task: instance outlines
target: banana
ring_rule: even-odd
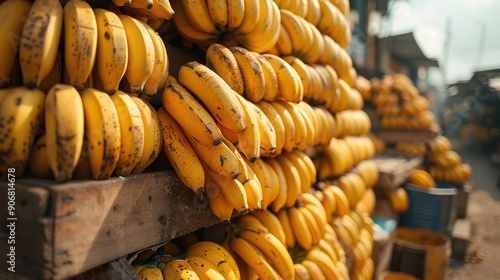
[[[212,43],[208,48],[206,52],[206,65],[217,74],[236,92],[242,96],[244,92],[244,83],[241,72],[238,66],[236,59],[230,49],[223,45],[218,43]]]
[[[2,20],[2,24],[0,24],[0,61],[3,61],[0,65],[0,88],[8,87],[11,83],[11,75],[15,66],[19,49],[20,38],[23,27],[32,4],[31,1],[8,0],[0,4],[0,17]]]
[[[308,280],[312,279],[310,276],[310,275],[305,266],[301,263],[294,263],[294,267],[296,279],[299,280]]]
[[[308,65],[307,65],[298,58],[294,56],[290,55],[286,56],[282,58],[295,69],[301,80],[304,88],[304,99],[308,99],[312,96],[313,86],[311,81],[312,79]]]
[[[217,41],[218,36],[217,32],[212,33],[208,33],[201,30],[196,27],[191,23],[190,18],[183,6],[182,1],[173,1],[172,6],[175,11],[175,15],[173,18],[174,25],[177,32],[182,35],[182,37],[186,38],[192,42],[199,44],[208,43]]]
[[[335,263],[336,263],[340,260],[338,260],[338,256],[333,247],[330,243],[329,243],[322,237],[319,241],[317,247],[322,251],[327,254],[330,259]]]
[[[260,6],[260,1],[250,1],[244,0],[244,15],[241,23],[235,31],[237,33],[247,33],[253,30],[255,26],[259,20],[261,7]]]
[[[136,270],[141,280],[163,280],[163,272],[157,267],[143,267],[143,268]]]
[[[278,56],[271,54],[262,54],[270,63],[275,71],[277,75],[279,90],[279,92],[277,97],[289,102],[293,102],[298,103],[303,99],[304,91],[303,85],[301,81],[300,77],[295,69],[283,59]]]
[[[269,231],[271,233],[284,245],[286,246],[286,236],[282,225],[276,215],[274,214],[269,210],[265,210],[261,211],[255,211],[250,213],[250,215],[252,215],[258,218],[259,220]]]
[[[238,218],[237,223],[243,229],[250,227],[266,232],[270,230],[255,216],[248,214],[250,215],[243,215]]]
[[[307,168],[311,178],[310,185],[312,185],[316,183],[316,181],[317,171],[311,158],[305,153],[304,152],[295,150],[290,153],[297,155],[296,156],[303,161]]]
[[[304,17],[307,21],[311,23],[315,26],[317,26],[317,24],[321,18],[321,10],[319,4],[320,1],[316,0],[307,0],[307,3],[308,7],[306,16]]]
[[[110,96],[106,93],[91,88],[87,88],[80,92],[83,103],[85,123],[85,136],[89,146],[89,160],[92,172],[93,179],[108,179],[112,174],[119,161],[121,146],[121,134],[118,113]]]
[[[253,163],[256,159],[260,157],[261,138],[259,124],[257,116],[255,111],[252,107],[252,103],[239,95],[235,95],[243,108],[245,115],[246,124],[246,128],[241,132],[237,132],[238,142],[238,150],[242,152],[250,163]]]
[[[63,181],[71,180],[75,169],[81,154],[84,138],[84,113],[82,100],[79,93],[73,86],[69,85],[57,84],[51,88],[47,94],[45,101],[45,126],[46,144],[48,155],[49,165],[56,181],[62,182]]]
[[[256,57],[248,50],[242,47],[235,46],[228,48],[233,54],[237,62],[239,68],[241,72],[244,85],[244,94],[245,98],[253,102],[257,102],[261,100],[264,96],[265,90],[265,79],[263,71],[261,66]]]
[[[276,150],[277,143],[276,142],[276,133],[274,128],[271,122],[264,112],[257,106],[254,103],[248,102],[248,106],[254,111],[256,116],[259,130],[260,138],[260,156],[270,156],[274,154]]]
[[[257,274],[260,279],[278,279],[281,277],[278,273],[271,265],[266,259],[263,253],[253,245],[244,239],[239,237],[235,237],[230,240],[231,249]]]
[[[198,141],[208,145],[212,145],[216,146],[222,143],[222,133],[218,127],[216,122],[207,110],[197,100],[188,90],[181,85],[176,83],[169,83],[166,86],[162,96],[163,107],[171,114],[182,127],[184,131],[186,131],[187,135],[194,137]]]
[[[280,25],[279,36],[275,46],[277,50],[281,56],[287,56],[292,54],[293,52],[293,48],[290,36],[287,31],[284,27],[282,23],[280,21]]]
[[[120,18],[114,13],[105,9],[95,8],[94,13],[97,25],[97,48],[95,62],[95,70],[97,75],[103,86],[103,90],[108,93],[111,94],[117,91],[120,83],[125,73],[128,63],[128,49],[126,33]]]
[[[223,142],[216,146],[209,144],[205,144],[199,141],[193,136],[189,135],[183,130],[184,134],[185,134],[188,141],[195,152],[199,159],[216,172],[232,178],[237,179],[241,173],[239,167],[239,162],[234,152]]]
[[[256,52],[251,53],[256,57],[258,61],[261,66],[264,76],[265,84],[265,89],[263,99],[267,101],[274,101],[278,95],[279,91],[279,88],[277,75],[269,61],[265,57],[260,54]]]
[[[200,280],[193,268],[186,260],[176,259],[175,259],[166,263],[165,270],[164,268],[163,274],[163,278],[166,279],[185,279]]]
[[[264,100],[256,104],[259,108],[267,117],[275,131],[276,143],[276,147],[273,155],[277,155],[281,154],[286,138],[286,130],[285,125],[279,114],[273,106],[268,102]]]
[[[53,178],[52,172],[50,168],[46,143],[46,138],[45,134],[37,139],[34,144],[31,152],[29,156],[28,165],[29,175],[35,178],[48,179],[49,180]]]
[[[159,118],[157,113],[155,109],[147,102],[131,94],[129,95],[136,104],[141,114],[144,130],[144,141],[143,150],[140,158],[137,164],[133,168],[131,172],[133,174],[141,173],[144,169],[153,163],[159,155],[162,148],[163,141],[162,136],[162,130]]]
[[[338,216],[342,216],[348,214],[350,209],[349,201],[346,196],[344,192],[339,187],[335,186],[331,189],[335,195],[337,208],[336,206],[336,213]]]
[[[131,4],[132,0],[111,0],[113,4],[117,6],[118,7],[129,6]]]
[[[306,250],[310,250],[313,245],[313,238],[311,233],[307,225],[306,219],[297,207],[292,207],[287,209],[289,222],[293,231],[298,245],[302,248]]]
[[[162,38],[158,35],[156,31],[147,24],[143,23],[144,27],[147,29],[148,33],[152,40],[154,47],[154,66],[151,74],[144,84],[143,93],[149,96],[152,96],[158,93],[160,84],[166,79],[169,74],[169,60],[167,50],[164,43]]]
[[[212,114],[216,120],[226,127],[234,131],[239,132],[244,131],[246,124],[243,108],[236,95],[237,95],[223,79],[205,65],[193,61],[182,65],[178,74],[178,81],[199,98]]]
[[[206,33],[210,33],[215,32],[217,28],[215,24],[211,18],[211,14],[207,1],[182,0],[182,6],[188,16],[189,19],[193,26],[195,26],[197,29]]]
[[[295,147],[300,150],[304,150],[307,146],[308,139],[308,134],[312,134],[312,131],[309,129],[303,114],[302,113],[300,107],[298,107],[297,103],[289,102],[282,100],[277,100],[271,104],[275,105],[277,103],[281,104],[286,110],[288,110],[293,120],[295,128],[296,128],[295,133]]]
[[[298,209],[302,214],[305,219],[306,224],[302,226],[304,226],[310,231],[312,239],[311,245],[314,246],[318,245],[319,242],[323,235],[322,234],[323,231],[320,228],[320,226],[312,213],[309,209],[310,208],[302,207],[298,207]]]
[[[233,1],[227,1],[228,11],[228,20],[226,28],[227,31],[232,31],[238,28],[242,23],[244,19],[245,11],[245,1],[243,0],[235,0]]]
[[[225,279],[223,275],[219,272],[215,266],[207,260],[201,257],[190,257],[186,258],[186,263],[189,263],[200,279],[201,280],[223,280]]]
[[[271,265],[283,279],[294,279],[295,275],[293,267],[293,261],[287,250],[286,245],[283,245],[278,238],[271,233],[266,231],[262,231],[251,227],[248,227],[239,234],[239,237],[244,239],[259,250],[267,259]]]
[[[321,270],[327,279],[331,279],[333,280],[337,279],[341,279],[341,277],[338,272],[336,268],[336,264],[329,258],[327,254],[318,249],[313,249],[308,252],[307,253],[305,258],[310,261],[315,263]]]
[[[63,10],[64,18],[64,56],[65,66],[68,73],[70,84],[74,86],[77,90],[81,90],[84,86],[92,71],[95,61],[97,46],[97,23],[92,8],[87,2],[78,0],[69,0],[64,6]]]
[[[242,183],[236,179],[232,178],[219,174],[208,168],[206,168],[205,174],[205,178],[210,177],[211,181],[215,182],[218,188],[225,199],[231,207],[231,209],[233,208],[240,213],[244,213],[248,212],[249,208],[248,199],[246,191]]]
[[[121,21],[125,31],[127,40],[128,58],[126,70],[124,75],[130,88],[132,94],[139,95],[142,91],[147,80],[151,75],[153,71],[155,62],[155,47],[152,39],[144,25],[138,20],[128,15],[120,14],[118,16]]]
[[[121,91],[118,91],[110,96],[117,111],[120,123],[121,137],[121,153],[114,173],[119,176],[126,176],[130,174],[132,170],[139,161],[142,155],[144,144],[144,127],[142,119],[141,112],[136,104],[129,95]]]
[[[247,168],[249,175],[249,179],[245,182],[243,184],[247,194],[249,210],[254,211],[252,210],[262,209],[263,193],[263,188],[257,176],[253,170],[251,164],[248,160],[243,160],[247,164]]]
[[[29,89],[25,87],[16,87],[3,92],[0,98],[2,98],[0,105],[0,160],[1,174],[6,178],[8,170],[14,169],[15,175],[19,177],[22,175],[29,161],[29,155],[32,148],[37,130],[43,118],[45,101],[45,95],[41,90],[35,89]]]
[[[273,189],[270,175],[264,161],[259,157],[254,163],[250,164],[253,172],[257,178],[259,182],[262,189],[262,203],[261,205],[262,209],[267,209],[269,205],[272,201],[271,201],[274,191]]]
[[[211,20],[216,27],[221,31],[225,31],[228,23],[229,17],[229,6],[228,1],[206,0]]]
[[[288,110],[280,103],[275,101],[269,103],[275,110],[280,117],[284,124],[285,130],[285,141],[282,149],[289,152],[296,148],[296,142],[295,138],[298,132],[296,132],[299,128],[295,126],[295,123],[292,116]]]
[[[130,5],[129,3],[128,7],[140,9],[150,9],[152,8],[154,3],[153,2],[152,0],[131,0]]]
[[[244,157],[236,147],[235,145],[231,143],[228,139],[224,138],[223,137],[223,141],[233,153],[237,159],[240,172],[240,174],[237,179],[239,181],[243,184],[244,183],[250,178],[248,167],[248,166],[245,161]]]
[[[288,196],[288,192],[287,189],[288,189],[286,176],[279,162],[274,158],[267,158],[266,161],[269,165],[275,172],[277,176],[278,180],[278,193],[273,201],[271,206],[273,211],[273,212],[277,212],[285,206],[287,201]]]
[[[89,153],[89,143],[88,141],[84,141],[82,148],[82,153],[81,151],[80,157],[73,173],[73,180],[77,180],[92,179],[92,172],[90,164]]]
[[[57,84],[63,83],[62,82],[62,75],[63,69],[61,53],[62,52],[58,52],[56,59],[54,63],[53,67],[47,76],[43,79],[38,87],[40,89],[44,92],[47,93],[51,88]]]
[[[160,107],[157,112],[159,121],[161,125],[161,130],[163,142],[163,150],[169,161],[179,177],[184,184],[196,193],[202,193],[205,180],[205,174],[200,160],[183,133],[179,125],[173,117],[168,112],[165,108]]]
[[[294,248],[296,246],[297,238],[296,236],[293,228],[290,221],[289,216],[287,209],[283,208],[276,212],[276,216],[279,220],[283,228],[286,238],[286,244],[288,249]]]
[[[206,259],[216,266],[224,277],[227,279],[240,279],[240,272],[237,264],[231,253],[222,246],[214,242],[206,241],[199,241],[190,246],[186,251],[187,257],[194,256],[198,256]]]
[[[322,190],[323,196],[323,200],[321,201],[327,215],[327,222],[331,222],[332,218],[332,215],[335,213],[336,209],[336,199],[335,195],[332,190],[333,185],[329,185]]]
[[[223,189],[209,174],[205,174],[205,187],[206,195],[209,201],[210,207],[215,216],[222,222],[229,222],[232,216],[233,210],[233,205],[228,201],[224,195],[221,190]]]
[[[281,23],[286,30],[290,37],[292,45],[293,52],[300,51],[303,47],[305,43],[303,39],[307,37],[306,30],[304,30],[304,26],[300,23],[300,17],[295,14],[289,10],[281,9]]]
[[[36,0],[33,3],[27,16],[21,35],[19,47],[19,60],[21,68],[23,84],[29,88],[33,88],[39,86],[41,82],[51,70],[56,59],[62,29],[63,17],[63,8],[58,0]]]
[[[280,180],[277,173],[268,163],[264,161],[263,163],[268,171],[270,177],[272,190],[271,196],[269,202],[271,204],[273,204],[280,192],[280,188],[279,184]]]
[[[313,280],[326,279],[320,267],[314,262],[310,260],[306,259],[304,259],[301,263],[306,269],[307,272],[310,277],[311,280]]]
[[[286,178],[287,196],[285,206],[292,207],[295,203],[301,192],[301,176],[298,169],[293,164],[288,158],[282,155],[276,157],[276,159],[280,165]]]
[[[259,19],[253,30],[245,34],[236,34],[236,38],[240,41],[241,45],[247,49],[253,51],[260,53],[269,53],[274,47],[279,38],[279,32],[281,17],[278,5],[272,1],[264,0],[260,0],[260,12]]]

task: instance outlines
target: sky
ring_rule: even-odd
[[[437,59],[445,74],[446,83],[453,83],[462,80],[469,80],[474,71],[500,68],[500,0],[394,0],[389,3],[391,10],[391,17],[387,24],[389,32],[394,35],[413,31],[419,45],[426,56]],[[443,78],[440,71],[435,70],[433,79],[442,82]],[[447,33],[449,41],[446,48],[446,41]],[[440,77],[435,77],[437,72]],[[447,30],[447,24],[449,28],[449,33]]]

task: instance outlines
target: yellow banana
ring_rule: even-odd
[[[111,0],[113,4],[117,6],[117,7],[128,6],[130,5],[132,0]]]
[[[247,33],[253,30],[255,26],[259,20],[261,7],[260,6],[260,2],[258,1],[248,1],[244,0],[244,14],[243,19],[241,23],[235,31],[235,32],[240,33]]]
[[[322,232],[325,232],[320,229],[321,228],[319,227],[323,225],[318,224],[317,220],[309,209],[310,208],[302,207],[298,207],[298,209],[304,217],[306,224],[303,225],[303,227],[307,228],[311,234],[312,239],[311,240],[311,245],[314,246],[318,245],[319,242],[323,235]]]
[[[300,23],[300,17],[295,14],[289,10],[281,9],[281,24],[286,30],[290,38],[292,44],[292,48],[294,52],[302,50],[304,43],[308,43],[303,39],[307,37],[306,30],[304,30],[304,26]]]
[[[256,211],[249,213],[252,215],[258,218],[259,220],[269,231],[271,233],[284,245],[286,246],[286,237],[285,232],[281,223],[277,216],[269,210],[264,210],[262,211]]]
[[[182,0],[182,6],[187,14],[190,21],[197,29],[206,33],[211,33],[216,31],[216,24],[212,21],[210,12],[207,1]]]
[[[245,115],[244,115],[246,122],[246,128],[242,131],[237,133],[238,141],[239,139],[237,149],[243,153],[250,163],[253,163],[256,159],[260,157],[261,138],[259,124],[257,116],[255,111],[252,107],[252,103],[239,95],[235,95],[243,108]]]
[[[312,279],[309,274],[309,273],[306,268],[302,263],[294,263],[295,276],[297,280],[308,280]]]
[[[28,165],[29,175],[35,178],[48,179],[49,180],[53,178],[52,172],[50,168],[46,143],[46,138],[45,134],[37,139],[34,144],[31,152],[29,156]]]
[[[313,86],[311,81],[312,79],[310,72],[310,69],[303,61],[296,57],[291,55],[287,55],[289,56],[284,56],[283,59],[295,69],[301,80],[303,85],[304,91],[304,99],[308,99],[312,96]]]
[[[191,265],[185,260],[179,259],[175,259],[166,263],[165,270],[164,268],[163,274],[163,278],[166,279],[181,279],[200,280],[196,273],[193,269]]]
[[[323,273],[325,275],[326,279],[330,279],[334,280],[337,279],[341,279],[340,275],[336,268],[336,264],[329,258],[327,254],[318,249],[314,249],[312,250],[311,250],[307,253],[305,258],[316,264],[320,269]]]
[[[244,239],[239,237],[235,237],[230,240],[231,249],[257,274],[260,279],[279,279],[280,277],[277,272],[266,259],[263,253],[253,245]]]
[[[259,182],[262,189],[262,206],[261,204],[262,209],[267,209],[269,205],[272,201],[271,200],[274,190],[272,189],[271,182],[272,178],[271,178],[267,168],[264,161],[259,157],[255,162],[250,165],[254,174]]]
[[[310,173],[311,178],[310,185],[313,185],[315,182],[316,184],[316,178],[317,172],[313,162],[311,158],[305,153],[301,151],[295,150],[291,152],[291,153],[296,155],[298,158],[302,160],[308,170],[309,175]]]
[[[313,238],[311,233],[307,225],[306,219],[302,213],[299,209],[295,207],[287,208],[289,222],[294,233],[298,245],[302,248],[306,250],[310,250],[313,245]]]
[[[215,72],[236,92],[242,96],[244,92],[244,84],[241,72],[238,66],[236,59],[233,54],[228,48],[221,44],[217,43],[212,43],[208,48],[206,52],[206,64],[209,68]]]
[[[84,138],[84,113],[82,100],[79,93],[73,86],[69,85],[57,84],[51,88],[47,94],[45,102],[45,125],[46,145],[48,153],[49,164],[56,181],[64,181],[71,180],[75,169],[81,154]]]
[[[284,150],[289,152],[296,148],[296,143],[295,139],[296,135],[296,130],[299,129],[295,125],[293,118],[289,111],[278,102],[274,101],[269,103],[275,110],[280,117],[284,124],[285,130],[285,141],[283,147]]]
[[[310,260],[306,259],[304,259],[301,263],[306,269],[311,280],[313,280],[326,279],[320,267],[314,262]]]
[[[236,0],[232,1],[227,1],[228,11],[228,20],[226,28],[227,31],[232,31],[238,28],[242,23],[244,19],[245,11],[245,2],[247,1],[241,0]]]
[[[336,213],[338,216],[342,216],[348,214],[350,209],[349,201],[344,192],[339,187],[335,186],[331,189],[335,195],[337,208],[336,206]]]
[[[280,188],[279,184],[280,180],[276,171],[265,161],[262,162],[262,163],[268,171],[270,177],[271,183],[272,192],[271,195],[269,202],[270,204],[274,204],[274,202],[278,196],[280,192]]]
[[[333,247],[329,242],[328,242],[322,237],[319,241],[317,247],[318,248],[326,254],[327,254],[330,259],[335,263],[336,263],[340,260],[338,260],[338,256]]]
[[[173,17],[173,21],[177,31],[185,38],[195,43],[200,44],[212,42],[216,42],[218,37],[217,32],[212,33],[208,33],[201,30],[196,27],[191,23],[190,18],[183,6],[182,1],[173,1],[172,6],[175,11],[175,16]]]
[[[209,201],[210,207],[215,216],[222,222],[229,222],[232,217],[233,210],[233,206],[226,198],[222,192],[222,187],[215,181],[213,179],[209,174],[205,174],[205,187],[206,195]]]
[[[273,212],[276,212],[283,208],[286,204],[288,196],[288,192],[287,179],[285,174],[279,162],[274,158],[267,158],[266,161],[275,172],[277,176],[278,180],[278,185],[279,189],[275,199],[274,200],[271,205]]]
[[[186,131],[182,130],[191,146],[200,160],[206,164],[213,170],[226,176],[237,179],[241,173],[239,167],[239,162],[234,152],[223,142],[216,146],[209,144],[205,144],[197,140],[192,135],[186,135]]]
[[[270,63],[275,71],[277,75],[278,80],[279,92],[277,97],[289,102],[293,102],[298,103],[303,99],[304,91],[303,85],[300,77],[295,69],[283,59],[275,55],[271,54],[262,54]]]
[[[287,31],[284,27],[282,23],[280,21],[280,25],[279,36],[275,46],[281,56],[287,56],[292,54],[293,52],[293,48],[290,36]]]
[[[84,141],[82,148],[82,153],[81,151],[80,157],[73,173],[73,180],[77,180],[92,179],[92,172],[90,164],[89,153],[89,148],[88,150],[89,143],[88,141]]]
[[[277,100],[271,103],[274,107],[278,103],[286,109],[290,114],[294,123],[295,131],[295,146],[300,150],[304,150],[307,146],[307,142],[308,138],[307,134],[308,132],[306,120],[304,119],[303,115],[300,110],[296,103],[284,101],[285,100]]]
[[[285,245],[280,242],[278,238],[268,231],[263,231],[249,227],[248,227],[239,234],[239,237],[244,239],[259,250],[267,259],[271,265],[283,279],[294,279],[295,275],[293,267],[293,261]]]
[[[209,12],[210,18],[213,23],[218,29],[222,31],[226,31],[227,26],[229,18],[229,6],[228,1],[206,0]]]
[[[246,126],[243,108],[237,98],[237,94],[221,77],[204,65],[193,61],[185,64],[179,69],[178,79],[180,83],[190,90],[193,94],[197,96],[213,115],[216,120],[226,127],[234,131],[239,132],[243,130]]]
[[[34,143],[37,130],[43,118],[45,101],[45,94],[41,91],[37,89],[29,89],[25,87],[16,87],[3,92],[0,107],[0,165],[1,169],[0,174],[6,177],[8,170],[15,171],[9,173],[20,177],[23,173],[28,163],[30,152]]]
[[[247,194],[249,210],[254,211],[252,210],[262,209],[263,193],[263,189],[257,176],[253,170],[251,164],[248,160],[243,160],[247,164],[247,168],[249,175],[249,179],[245,182],[243,184]]]
[[[121,149],[121,136],[118,112],[117,111],[110,96],[106,93],[90,88],[86,88],[81,93],[81,97],[83,102],[85,122],[85,136],[89,146],[89,159],[93,179],[108,179],[112,174],[119,161]]]
[[[276,157],[276,159],[280,165],[286,178],[287,197],[285,206],[292,207],[296,202],[298,197],[301,192],[301,176],[298,169],[293,164],[288,158],[282,155]]]
[[[268,102],[264,100],[256,104],[260,110],[264,113],[270,122],[275,131],[276,143],[276,147],[273,154],[277,155],[281,154],[286,138],[286,130],[285,125],[280,115],[272,105]]]
[[[294,248],[296,246],[297,238],[291,223],[287,209],[283,208],[276,212],[276,216],[279,220],[283,228],[285,234],[286,240],[286,244],[288,249]]]
[[[316,0],[307,0],[307,3],[308,7],[306,15],[304,18],[309,22],[316,26],[319,21],[321,17],[321,10],[319,4],[320,1]]]
[[[164,279],[162,271],[157,267],[144,267],[138,271],[138,274],[141,279],[142,280],[148,280],[146,279],[153,280],[162,280]]]
[[[194,138],[198,141],[208,145],[218,145],[222,143],[222,133],[218,127],[216,122],[207,110],[197,100],[188,90],[181,85],[176,83],[168,83],[162,95],[162,102],[167,111],[171,114],[182,127],[186,133]]]
[[[182,182],[196,193],[202,193],[205,180],[205,175],[200,160],[186,138],[177,122],[168,112],[165,108],[160,107],[157,113],[161,126],[161,130],[163,141],[163,151]]]
[[[117,91],[121,80],[125,73],[128,63],[128,48],[125,30],[121,21],[115,13],[104,9],[96,8],[94,10],[97,26],[97,49],[95,63],[96,75],[102,83],[103,89],[106,92],[111,94]]]
[[[97,23],[92,8],[87,2],[78,0],[69,0],[64,6],[63,10],[64,16],[64,56],[65,66],[68,73],[70,84],[74,86],[77,90],[81,90],[84,86],[92,71],[95,61],[97,46]]]
[[[252,31],[244,34],[236,34],[242,46],[249,50],[261,53],[269,53],[274,47],[279,38],[279,32],[281,17],[278,5],[272,1],[260,0],[260,11],[259,19]]]
[[[332,219],[332,215],[335,213],[337,205],[336,204],[336,200],[335,195],[332,190],[333,186],[329,185],[322,190],[323,196],[323,200],[321,201],[327,215],[327,222],[331,222]]]
[[[257,59],[261,66],[264,75],[265,85],[265,90],[264,94],[263,99],[267,101],[274,101],[278,95],[279,91],[279,88],[277,75],[269,61],[265,57],[260,54],[256,52],[251,52]]]
[[[205,174],[205,178],[210,177],[212,181],[216,183],[220,191],[232,208],[236,209],[240,213],[244,213],[248,212],[249,208],[248,199],[246,191],[242,183],[236,179],[225,176],[217,173],[207,167]]]
[[[158,93],[160,84],[165,80],[169,73],[169,60],[167,51],[162,38],[158,35],[156,31],[147,24],[143,23],[147,30],[152,40],[154,47],[154,66],[151,74],[144,84],[143,93],[149,96],[152,96]]]
[[[200,279],[201,280],[222,280],[226,279],[224,277],[218,270],[214,265],[207,260],[201,257],[190,257],[186,258],[186,260],[188,264],[189,263]]]
[[[121,153],[114,173],[119,176],[126,176],[130,174],[132,170],[139,161],[142,155],[144,144],[144,127],[142,119],[141,112],[136,104],[129,95],[121,91],[118,91],[110,96],[117,111],[120,123],[121,137]]]
[[[127,40],[128,58],[127,67],[124,75],[130,88],[132,94],[139,95],[143,90],[145,84],[150,75],[152,74],[155,62],[155,46],[147,30],[140,21],[128,15],[120,14],[118,16],[121,21],[125,31]]]
[[[36,0],[33,3],[27,16],[21,35],[19,47],[19,60],[21,68],[23,83],[29,88],[33,88],[38,86],[51,70],[56,59],[62,29],[63,17],[63,8],[58,0]]]
[[[257,106],[249,101],[248,106],[254,111],[256,116],[259,130],[260,138],[260,151],[261,156],[270,156],[274,154],[276,150],[276,133],[273,126],[271,122],[264,112]]]
[[[8,0],[0,4],[0,17],[2,20],[2,24],[0,24],[0,61],[3,61],[0,65],[0,88],[8,87],[11,83],[11,75],[15,66],[19,49],[20,38],[23,27],[32,4],[31,1]]]
[[[223,139],[224,142],[233,153],[237,159],[240,172],[240,174],[237,179],[239,181],[243,184],[244,183],[248,180],[250,175],[249,174],[248,166],[245,161],[244,157],[236,147],[235,145],[231,143],[228,139],[224,138]]]
[[[153,163],[159,155],[161,151],[163,141],[161,133],[162,133],[161,125],[156,110],[147,102],[131,94],[128,94],[136,104],[141,114],[144,130],[144,144],[142,153],[140,158],[137,164],[133,168],[131,172],[132,174],[140,173],[147,167]]]
[[[186,251],[186,256],[197,256],[205,258],[218,268],[222,275],[227,279],[240,279],[240,272],[237,264],[231,253],[222,246],[214,242],[206,241],[199,241],[189,247]]]
[[[265,91],[265,79],[263,71],[261,66],[256,57],[248,50],[242,47],[234,46],[229,48],[233,54],[236,60],[241,73],[244,85],[244,94],[245,98],[253,102],[258,102],[263,98]]]

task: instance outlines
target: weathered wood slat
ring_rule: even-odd
[[[37,279],[65,279],[147,247],[166,242],[176,237],[219,222],[210,209],[207,198],[196,195],[181,182],[172,170],[113,178],[103,181],[92,180],[84,181],[74,181],[62,184],[50,184],[40,183],[44,186],[33,186],[39,181],[27,180],[18,182],[17,195],[18,202],[26,201],[17,212],[17,219],[25,221],[25,227],[17,229],[16,238],[22,243],[15,249],[19,257],[24,256],[30,261],[23,262],[20,258],[17,264],[21,274]]]
[[[414,170],[423,163],[423,156],[413,156],[404,154],[394,153],[383,153],[377,155],[372,159],[377,165],[379,172],[379,178],[377,183],[375,187],[381,189],[386,189],[393,190],[400,186],[403,182],[407,180],[412,171]]]

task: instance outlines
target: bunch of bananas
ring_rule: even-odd
[[[118,7],[124,12],[134,16],[138,18],[146,18],[150,20],[167,20],[171,19],[175,12],[172,7],[170,1],[166,0],[112,0],[113,4]]]
[[[0,87],[6,87],[22,84],[31,89],[38,88],[46,91],[56,84],[62,83],[71,85],[78,90],[89,87],[113,94],[119,89],[135,95],[143,94],[147,96],[151,96],[162,90],[169,72],[167,51],[163,41],[151,26],[129,15],[111,11],[97,6],[93,7],[91,2],[74,0],[64,1],[64,7],[59,0],[37,0],[32,2],[24,0],[10,0],[0,4],[0,14],[6,21],[1,27],[4,45],[0,57],[4,62],[0,67]],[[170,2],[162,0],[155,0],[149,11],[154,11],[155,7]],[[143,2],[136,5],[146,5],[146,1],[137,0],[131,3]],[[21,38],[15,41],[8,38]]]
[[[234,280],[241,279],[239,267],[232,253],[227,250],[221,245],[212,241],[198,240],[194,240],[186,250],[182,251],[174,242],[170,242],[161,247],[157,254],[152,250],[148,250],[144,260],[138,257],[134,263],[134,269],[142,280],[185,279],[230,279]]]
[[[318,180],[324,180],[333,177],[339,176],[345,173],[349,169],[353,167],[357,164],[372,157],[375,153],[375,149],[373,143],[369,137],[364,135],[360,136],[347,136],[343,138],[331,138],[329,145],[319,146],[319,152],[312,158],[318,171]]]
[[[404,213],[408,211],[409,205],[409,199],[407,191],[402,187],[398,187],[398,188],[394,190],[390,190],[386,191],[385,196],[387,197],[392,208],[396,213]]]
[[[430,188],[434,188],[436,187],[436,183],[431,174],[426,171],[422,169],[415,169],[410,175],[407,180],[408,183],[414,184],[418,186]]]
[[[426,141],[400,141],[396,143],[395,148],[394,146],[395,151],[407,154],[414,155],[423,156],[425,155],[427,150],[426,145]]]
[[[176,14],[173,19],[177,32],[185,39],[197,45],[201,49],[205,51],[210,44],[218,42],[226,46],[234,46],[239,45],[253,51],[260,53],[266,52],[274,46],[278,38],[279,34],[281,18],[280,10],[276,3],[271,0],[249,0],[227,1],[204,0],[200,1],[184,0],[171,2]]]
[[[357,109],[359,110],[347,110],[336,113],[336,132],[335,137],[340,138],[350,135],[354,136],[367,135],[369,134],[371,127],[371,123],[369,117],[365,111]]]

